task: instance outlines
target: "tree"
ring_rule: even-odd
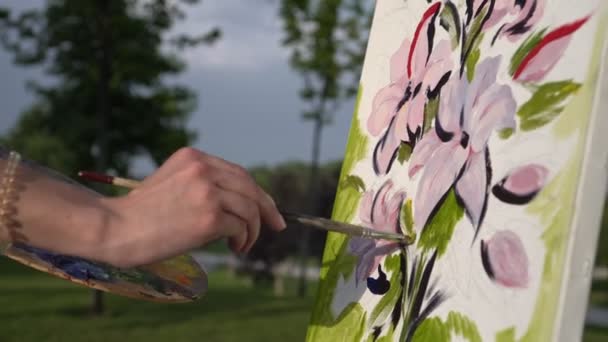
[[[166,32],[179,20],[184,17],[183,6],[195,4],[198,0],[167,1],[163,0],[97,0],[91,1],[69,0],[52,0],[42,10],[33,10],[14,15],[7,9],[0,9],[0,41],[7,50],[13,53],[15,63],[25,66],[40,65],[57,82],[49,87],[33,81],[30,86],[37,96],[37,102],[21,118],[6,140],[12,147],[36,158],[40,162],[74,175],[78,169],[95,169],[100,171],[128,175],[133,157],[146,154],[159,164],[177,148],[191,143],[196,135],[185,127],[188,116],[195,106],[195,95],[188,89],[178,85],[169,86],[163,83],[164,78],[182,72],[185,66],[175,54],[176,49],[181,49],[215,41],[221,34],[217,28],[198,36],[179,35],[165,39]],[[94,299],[94,312],[102,312],[101,292],[96,292]],[[162,52],[165,43],[169,43],[173,53]]]
[[[372,10],[364,0],[282,0],[280,11],[285,33],[283,44],[291,49],[291,65],[302,77],[304,83],[299,96],[309,105],[302,114],[303,119],[313,121],[312,151],[309,184],[309,212],[314,214],[317,210],[315,200],[319,188],[318,177],[322,128],[332,122],[333,114],[344,100],[352,97],[356,92],[370,25]],[[304,229],[300,243],[301,273],[299,285],[299,295],[304,296],[306,292],[305,266],[309,252],[309,233]]]
[[[270,229],[262,229],[260,236],[250,253],[246,255],[246,264],[262,264],[262,269],[251,270],[255,281],[270,280],[274,282],[275,294],[280,295],[283,288],[281,275],[277,273],[276,267],[288,257],[297,255],[298,241],[303,230],[310,231],[310,255],[320,259],[323,251],[326,232],[290,224],[288,230],[280,233],[275,233]],[[297,212],[307,205],[308,199],[307,178],[309,174],[310,165],[299,162],[286,162],[273,168],[263,167],[256,167],[249,170],[254,178],[275,200],[281,209],[293,212]],[[319,203],[315,215],[328,217],[332,210],[341,168],[341,161],[325,163],[319,169],[319,189],[315,200]]]

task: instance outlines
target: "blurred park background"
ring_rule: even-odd
[[[272,194],[283,209],[330,217],[336,190],[370,24],[372,0],[2,0],[0,8],[0,142],[41,163],[74,177],[78,169],[96,170],[134,178],[143,178],[180,146],[193,146],[247,167],[262,186]],[[280,235],[265,232],[249,255],[239,258],[232,256],[221,241],[192,253],[210,272],[210,290],[206,297],[192,304],[164,305],[146,303],[92,291],[23,267],[5,258],[0,259],[0,341],[198,341],[264,341],[303,340],[314,298],[325,234],[291,227]],[[584,341],[608,341],[608,282],[608,229],[608,217],[604,215]],[[117,190],[98,186],[97,190],[115,196]]]

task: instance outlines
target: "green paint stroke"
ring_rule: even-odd
[[[509,72],[512,77],[521,64],[524,59],[534,47],[538,45],[543,38],[547,28],[530,35],[519,47],[516,51],[512,57]]]
[[[359,176],[353,175],[349,175],[344,179],[343,184],[344,182],[343,188],[346,188],[351,187],[356,190],[362,192],[364,192],[366,187],[363,181]]]
[[[468,57],[467,56],[466,65],[467,79],[470,83],[473,81],[475,73],[475,69],[481,55],[481,50],[479,46],[483,40],[484,35],[485,34],[481,33],[476,40]]]
[[[398,158],[397,156],[398,161],[402,164],[406,161],[409,161],[409,159],[412,153],[412,148],[409,144],[403,143],[401,143],[401,144],[398,151]]]
[[[445,199],[440,208],[432,219],[425,227],[421,234],[418,244],[424,251],[430,251],[437,248],[438,257],[441,257],[445,252],[453,233],[455,227],[457,223],[464,215],[464,210],[458,203],[454,190],[451,189]]]
[[[460,24],[458,21],[458,13],[454,9],[454,7],[448,6],[444,6],[440,14],[440,22],[441,26],[445,28],[448,32],[450,36],[451,42],[451,47],[454,51],[458,46],[460,42]]]
[[[415,342],[432,342],[439,341],[446,342],[451,341],[453,335],[457,335],[470,342],[481,342],[482,340],[476,324],[471,319],[460,313],[452,311],[448,315],[446,321],[444,322],[438,317],[429,318],[425,319],[415,331],[412,341]]]
[[[338,323],[335,325],[319,326],[315,326],[315,330],[314,334],[309,333],[308,340],[318,342],[340,342],[361,341],[365,331],[366,315],[365,311],[359,303],[353,302],[347,306],[336,320]]]
[[[515,330],[514,326],[509,328],[501,331],[496,334],[496,342],[515,342]]]
[[[412,208],[412,200],[408,199],[402,207],[400,214],[400,221],[406,229],[403,233],[408,236],[412,236],[412,237],[416,235],[414,227],[414,222]]]
[[[498,134],[501,139],[507,139],[513,135],[514,131],[514,129],[510,128],[506,128],[502,130],[500,130]]]
[[[564,107],[560,106],[563,102],[580,89],[580,84],[574,82],[570,80],[551,82],[540,85],[536,91],[529,100],[520,107],[517,113],[520,119],[520,128],[524,131],[529,131],[534,130],[543,126],[555,119],[562,111]]]
[[[307,341],[347,341],[356,340],[353,338],[344,338],[365,325],[357,321],[364,315],[360,306],[349,305],[338,318],[334,319],[330,309],[333,296],[339,277],[348,277],[354,270],[356,263],[356,258],[346,252],[347,238],[342,234],[329,233],[327,239],[320,274],[320,281],[315,303],[311,316],[307,337]],[[350,175],[355,164],[366,156],[368,144],[368,139],[360,127],[358,116],[360,100],[363,92],[363,87],[361,84],[357,97],[354,114],[342,167],[340,179],[332,215],[333,220],[345,222],[351,221],[355,214],[361,197],[361,192],[356,187],[350,186],[345,181]],[[363,330],[359,333],[363,335]]]
[[[440,95],[439,94],[436,98],[429,100],[427,104],[425,105],[424,114],[423,129],[425,133],[428,132],[431,128],[431,124],[437,115],[439,108],[440,99]]]
[[[551,341],[557,312],[562,284],[562,277],[568,242],[569,230],[575,208],[575,198],[581,169],[591,110],[596,90],[602,51],[608,24],[608,13],[604,12],[598,26],[587,78],[574,99],[566,107],[554,126],[553,132],[558,138],[563,139],[575,133],[578,133],[578,141],[574,154],[561,171],[541,192],[535,200],[527,209],[530,213],[538,216],[546,229],[542,236],[546,249],[542,279],[533,315],[527,331],[520,341]]]

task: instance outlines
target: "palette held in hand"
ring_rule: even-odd
[[[161,262],[133,268],[117,268],[110,265],[72,256],[64,255],[37,248],[21,243],[12,243],[3,251],[6,256],[30,267],[70,281],[77,284],[123,296],[147,301],[173,303],[190,302],[200,298],[207,290],[207,275],[202,267],[189,255],[181,255]]]

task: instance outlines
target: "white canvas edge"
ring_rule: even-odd
[[[608,38],[603,43],[598,79],[593,101],[593,105],[588,126],[584,153],[581,168],[581,174],[576,192],[575,211],[570,225],[569,240],[565,259],[559,302],[553,336],[555,341],[565,341],[569,342],[582,340],[594,265],[606,192],[608,174]]]

